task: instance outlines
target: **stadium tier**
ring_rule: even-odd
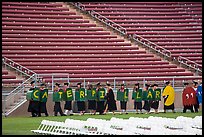
[[[69,9],[65,3],[33,2],[2,2],[2,56],[6,57],[33,71],[38,74],[55,73],[69,73],[69,78],[99,78],[122,77],[147,77],[184,76],[194,76],[194,73],[188,71],[158,57],[153,54],[139,48],[139,46],[115,35],[94,23],[88,19],[84,19],[82,15],[78,15],[75,11]],[[161,3],[154,2],[152,3],[112,3],[82,3],[87,10],[94,10],[105,16],[115,22],[126,28],[129,34],[136,33],[165,48],[170,50],[175,57],[182,55],[200,64],[202,63],[202,17],[202,13],[199,9],[203,8],[200,3],[184,4],[179,2]],[[51,78],[44,79],[51,82]],[[9,77],[5,75],[3,78]]]
[[[23,81],[23,79],[17,79],[16,75],[14,74],[9,74],[9,71],[5,69],[2,69],[2,84],[4,85],[8,85],[6,84],[12,85],[21,84]]]
[[[159,45],[171,51],[173,57],[177,58],[181,55],[201,65],[202,65],[202,2],[101,2],[93,3],[83,2],[84,9],[89,11],[93,10],[125,28],[126,28],[128,34],[132,35],[135,34],[139,35],[146,39]]]

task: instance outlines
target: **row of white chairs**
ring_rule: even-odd
[[[32,132],[36,134],[51,135],[202,135],[202,116],[197,116],[194,118],[180,116],[175,119],[174,118],[170,118],[158,117],[151,116],[147,118],[129,117],[131,118],[127,119],[117,118],[113,117],[109,120],[90,118],[89,118],[85,121],[82,120],[66,119],[65,122],[52,121],[48,120],[43,120],[37,130],[31,130]]]

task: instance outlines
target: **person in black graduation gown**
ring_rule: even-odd
[[[122,112],[119,113],[121,114],[123,113],[128,114],[127,109],[127,101],[120,101],[120,107],[122,111]],[[121,84],[121,88],[119,88],[120,93],[121,92],[125,92],[125,85],[123,84]]]
[[[97,108],[96,111],[99,112],[99,115],[103,115],[104,110],[105,108],[104,109],[105,105],[104,107],[105,103],[104,105],[105,101],[101,101],[97,100]],[[96,91],[97,99],[99,98],[98,95],[99,89],[101,89],[102,88],[100,84],[100,82],[98,82],[97,85]]]
[[[79,112],[80,110],[80,115],[84,115],[85,111],[85,101],[77,101],[77,107]],[[77,83],[77,87],[75,91],[75,92],[79,92],[79,90],[81,87],[81,83]]]
[[[64,108],[64,114],[67,115],[71,115],[69,116],[73,115],[72,105],[72,101],[65,101]],[[69,83],[64,83],[64,89],[63,87],[64,91],[65,93],[66,91],[66,89],[69,88]]]
[[[153,100],[151,104],[151,108],[152,108],[156,111],[153,113],[157,114],[159,113],[158,110],[159,104],[159,100]],[[158,85],[159,84],[153,84],[152,86],[153,88],[154,93],[156,89],[157,89]],[[156,97],[156,94],[154,94],[154,97]]]
[[[114,115],[115,113],[114,114],[115,110],[117,110],[116,102],[114,94],[110,84],[108,82],[106,88],[107,88],[107,92],[105,98],[107,100],[105,106],[104,114],[106,114],[107,110],[112,111]]]
[[[36,101],[31,100],[29,101],[28,110],[26,111],[31,112],[31,116],[34,117],[36,117],[38,114],[38,102]],[[29,90],[31,91],[35,89],[35,81],[33,81],[29,84],[31,84],[31,88]]]
[[[88,100],[88,109],[92,110],[91,111],[91,116],[92,114],[95,115],[96,113],[96,100]],[[91,90],[93,88],[92,84],[88,84],[87,90]]]
[[[54,109],[54,116],[57,116],[58,112],[59,112],[61,116],[65,116],[67,115],[63,114],[63,110],[62,112],[60,101],[59,102],[55,102]],[[59,92],[60,90],[60,86],[59,88],[60,84],[58,83],[55,84],[54,92]]]
[[[136,109],[136,114],[140,113],[138,111],[139,109],[141,114],[142,112],[142,101],[138,101],[134,100],[134,109]],[[138,84],[137,82],[133,88],[133,92],[136,92],[137,93],[140,88],[139,82]]]
[[[46,102],[44,102],[40,101],[39,106],[39,111],[38,115],[40,118],[41,114],[41,113],[45,113],[45,116],[49,116],[47,111]],[[46,85],[43,83],[40,85],[40,92],[44,90]],[[42,94],[40,98],[42,98],[43,95]]]
[[[150,111],[150,101],[149,100],[145,100],[144,102],[143,109],[147,112],[144,114],[148,114]],[[147,91],[146,95],[147,93],[148,95],[148,91],[150,86],[149,84],[145,84],[145,86],[143,90],[143,95],[145,91],[146,93]]]

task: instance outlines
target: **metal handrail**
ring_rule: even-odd
[[[193,61],[188,59],[188,58],[185,58],[185,57],[181,56],[178,57],[178,60],[180,63],[187,65],[187,66],[192,68],[195,69],[196,71],[198,71],[202,73],[202,65],[198,64],[196,62]],[[192,66],[191,64],[188,63],[191,62],[194,65]],[[199,68],[199,67],[201,67]],[[200,69],[201,68],[201,69]]]
[[[105,23],[105,24],[118,31],[124,35],[128,34],[127,33],[127,32],[126,28],[125,28],[118,24],[109,19],[102,15],[97,12],[96,12],[93,10],[91,10],[90,13],[92,16],[93,17],[94,17],[99,20]],[[113,26],[114,25],[116,26]]]
[[[147,44],[149,48],[154,49],[152,50],[158,51],[164,55],[170,57],[171,57],[171,51],[164,48],[148,40],[137,34],[133,34],[133,39],[136,40],[137,40],[143,43],[143,44]]]
[[[84,5],[79,2],[68,2],[75,6],[79,9],[83,11],[85,11],[85,6],[82,6]]]
[[[35,74],[34,74],[31,76],[25,81],[20,85],[13,90],[9,93],[7,94],[9,95],[6,95],[4,100],[1,101],[4,101],[4,115],[6,116],[10,114],[14,109],[17,109],[15,108],[25,100],[22,101],[22,100],[11,109],[6,112],[6,105],[9,100],[13,97],[14,97],[18,94],[23,92],[24,94],[24,87],[25,89],[24,85],[25,83],[29,81],[29,80],[35,76]],[[15,92],[16,91],[18,92]]]
[[[10,93],[9,92],[7,96],[10,96],[11,94],[14,96],[15,95],[20,92],[19,91],[23,90],[21,88],[24,88],[24,84],[27,83],[30,79],[35,77],[35,74],[34,74],[25,81],[22,84],[15,88],[14,90],[12,90]],[[12,96],[5,101],[9,100]],[[18,92],[15,92],[15,91],[19,90]],[[12,94],[13,92],[14,94]],[[15,93],[14,93],[15,92]]]
[[[31,76],[33,74],[37,74],[35,72],[17,63],[12,60],[7,58],[8,57],[2,57],[2,59],[3,63],[16,70],[28,76]],[[26,71],[21,70],[23,69]],[[8,60],[9,63],[7,63]],[[16,67],[13,66],[17,65],[16,66]]]

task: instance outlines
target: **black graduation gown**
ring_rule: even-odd
[[[77,101],[77,105],[78,111],[85,111],[85,101]],[[79,92],[79,88],[78,87],[75,91],[75,92]]]
[[[28,112],[32,112],[37,113],[39,112],[39,101],[35,101],[31,100],[29,101]],[[36,88],[31,88],[28,90],[33,90]]]
[[[117,110],[116,102],[113,91],[112,89],[109,89],[108,93],[107,93],[105,98],[107,99],[106,104],[107,106],[108,104],[108,110],[111,111]]]
[[[72,101],[65,101],[64,109],[71,110],[72,110]]]
[[[79,111],[85,111],[85,102],[83,101],[77,101],[78,112]]]
[[[96,101],[94,100],[88,100],[88,109],[95,110],[96,110]]]
[[[105,108],[105,103],[104,105],[105,101],[100,101],[98,100],[97,103],[97,107],[96,111],[100,113],[98,114],[102,114],[103,113]],[[98,92],[99,89],[97,89],[96,92]],[[97,93],[97,98],[98,98],[98,94]]]

